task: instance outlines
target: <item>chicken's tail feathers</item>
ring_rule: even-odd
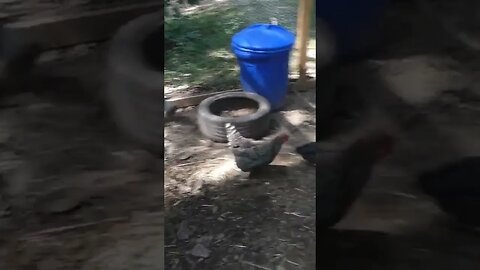
[[[231,146],[232,141],[239,140],[237,139],[241,138],[241,137],[236,128],[232,123],[225,123],[226,136],[229,144]]]
[[[229,131],[236,130],[235,126],[231,123],[228,123],[228,122],[224,124],[225,128],[227,132]]]
[[[234,125],[230,123],[225,123],[225,128],[227,140],[228,139],[230,140],[232,134],[236,133],[236,129]]]

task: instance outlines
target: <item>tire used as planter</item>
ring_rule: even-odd
[[[226,123],[232,123],[241,135],[247,138],[260,139],[267,135],[270,131],[272,118],[270,112],[271,108],[269,102],[261,96],[253,93],[241,92],[228,93],[221,94],[207,98],[201,102],[198,108],[198,123],[200,130],[205,136],[213,141],[223,143],[227,142],[225,126]],[[223,111],[237,110],[240,109],[255,109],[255,112],[237,117],[221,115]]]
[[[162,89],[164,81],[163,70],[163,17],[160,12],[141,16],[131,21],[119,29],[112,41],[108,57],[107,84],[106,97],[109,103],[114,120],[122,131],[151,150],[158,151],[163,151],[163,116],[164,98]]]

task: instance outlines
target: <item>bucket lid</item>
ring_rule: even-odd
[[[270,24],[254,24],[242,30],[233,36],[232,41],[232,46],[244,50],[258,52],[268,52],[291,49],[295,41],[295,35],[282,26]]]

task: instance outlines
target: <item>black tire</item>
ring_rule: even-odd
[[[198,123],[200,130],[205,136],[213,141],[223,143],[227,142],[225,127],[226,122],[234,124],[241,135],[247,138],[259,139],[267,135],[270,131],[272,118],[270,113],[271,107],[268,101],[261,96],[251,93],[239,92],[237,93],[230,93],[220,94],[206,99],[200,103],[198,110]],[[254,113],[239,117],[225,117],[217,115],[221,110],[226,109],[248,107],[252,108],[254,106],[258,110]]]
[[[121,27],[113,38],[108,57],[108,72],[106,98],[108,100],[113,118],[121,130],[132,138],[155,151],[163,151],[163,109],[164,105],[163,88],[163,17],[160,12],[141,16]]]

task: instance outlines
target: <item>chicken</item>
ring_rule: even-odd
[[[421,173],[418,178],[421,189],[427,194],[435,199],[441,209],[450,215],[454,217],[461,223],[467,225],[476,227],[480,226],[480,217],[478,214],[480,211],[480,157],[465,157],[457,161],[439,166],[438,168]]]
[[[301,146],[296,149],[299,154],[308,161],[316,165],[317,169],[317,193],[316,197],[317,223],[321,228],[327,228],[332,226],[339,222],[346,214],[353,203],[360,194],[362,189],[368,181],[375,163],[387,156],[392,151],[393,145],[393,138],[387,134],[374,132],[363,138],[356,141],[342,152],[323,151],[317,143],[311,143]]]
[[[317,143],[315,142],[311,142],[300,146],[296,148],[296,152],[300,154],[303,158],[305,160],[312,164],[316,165],[317,161],[320,157],[321,153],[322,150],[319,148]]]
[[[228,142],[233,154],[238,168],[245,172],[248,172],[267,165],[273,161],[278,154],[282,146],[288,139],[288,135],[283,133],[275,137],[271,141],[259,140],[254,140],[243,137],[236,129],[236,127],[229,123],[226,123],[225,125]]]

